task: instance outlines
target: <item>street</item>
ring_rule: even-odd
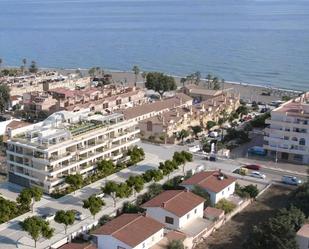
[[[41,215],[50,213],[54,213],[58,210],[63,210],[74,209],[79,211],[86,217],[81,221],[76,221],[73,225],[68,227],[68,234],[85,230],[87,226],[96,223],[88,210],[82,209],[82,201],[93,194],[97,194],[106,181],[112,180],[118,182],[122,182],[129,178],[130,175],[134,175],[141,174],[147,170],[157,168],[160,161],[171,159],[174,152],[186,149],[184,146],[175,146],[165,145],[161,146],[149,144],[141,143],[139,144],[144,150],[146,155],[145,160],[141,162],[136,166],[128,168],[107,177],[85,187],[73,193],[58,199],[54,199],[44,195],[41,201],[35,204],[34,213],[27,213],[14,219],[7,223],[0,225],[0,248],[4,248],[8,249],[13,248],[33,248],[33,241],[25,232],[21,231],[18,223],[27,217],[33,215]],[[220,169],[224,172],[231,173],[236,169],[240,167],[241,163],[237,161],[227,159],[214,162],[207,161],[199,156],[195,156],[193,163],[186,163],[186,170],[196,169],[197,165],[204,165],[207,170]],[[55,230],[54,236],[49,240],[42,239],[38,241],[37,248],[45,248],[61,240],[66,240],[67,236],[64,232],[63,224],[59,224],[52,220],[50,223]],[[262,180],[248,177],[242,177],[245,181],[249,181],[266,184],[272,181],[280,181],[281,177],[288,173],[278,170],[264,168],[261,170],[266,176],[266,180]],[[115,213],[115,209],[111,198],[107,196],[103,198],[106,204],[96,218],[99,219],[102,215]],[[117,201],[117,208],[121,207],[124,201],[132,201],[136,198],[132,195],[130,198]],[[173,173],[172,176],[183,174],[180,168],[178,171]],[[296,174],[296,176],[300,176],[303,181],[307,178],[303,175]],[[166,176],[161,182],[167,181]],[[146,187],[143,192],[147,191]]]

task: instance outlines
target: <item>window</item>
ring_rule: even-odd
[[[195,215],[197,213],[197,209],[195,209],[194,211]]]
[[[147,123],[147,131],[152,131],[153,130],[152,123],[153,122],[149,121]]]
[[[165,219],[165,223],[172,224],[174,224],[174,219],[171,217],[166,216]]]
[[[117,246],[117,249],[127,249],[121,246]],[[95,236],[94,235],[94,237],[95,237]]]
[[[306,142],[304,138],[301,138],[299,141],[299,145],[306,145]]]
[[[145,248],[145,243],[144,244],[143,242],[142,247]]]
[[[190,214],[187,214],[187,219],[191,218],[190,217]]]

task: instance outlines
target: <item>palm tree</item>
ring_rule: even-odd
[[[1,68],[3,61],[2,57],[1,59],[0,57],[0,68]]]
[[[209,90],[211,87],[212,75],[210,74],[208,74],[207,77],[206,76],[208,86],[207,86]]]
[[[23,58],[22,61],[22,65],[23,63],[22,68],[22,74],[26,73],[25,72],[25,70],[27,62],[26,58]]]
[[[185,86],[186,78],[182,78],[181,77],[180,82],[183,86],[184,87]]]
[[[142,72],[142,76],[144,80],[144,82],[146,82],[147,72],[143,71],[145,72]]]
[[[133,73],[134,71],[135,79],[135,88],[137,84],[137,79],[138,75],[140,72],[140,70],[138,66],[136,65],[134,65],[132,69]]]

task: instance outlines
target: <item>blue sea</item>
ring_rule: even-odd
[[[22,58],[36,61],[40,67],[85,68],[96,66],[117,70],[129,70],[136,64],[145,71],[156,70],[175,75],[185,75],[199,70],[205,77],[209,72],[227,80],[303,90],[309,90],[309,0],[0,0],[0,55],[5,65],[16,66],[21,65]]]

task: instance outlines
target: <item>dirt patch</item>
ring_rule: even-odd
[[[289,198],[289,193],[291,192],[292,188],[283,187],[279,186],[272,186],[256,201],[251,204],[247,207],[241,212],[235,216],[218,230],[208,237],[204,242],[199,244],[196,248],[201,249],[241,249],[241,246],[251,230],[253,226],[258,224],[268,219],[274,214],[276,210],[282,208],[287,207]]]

